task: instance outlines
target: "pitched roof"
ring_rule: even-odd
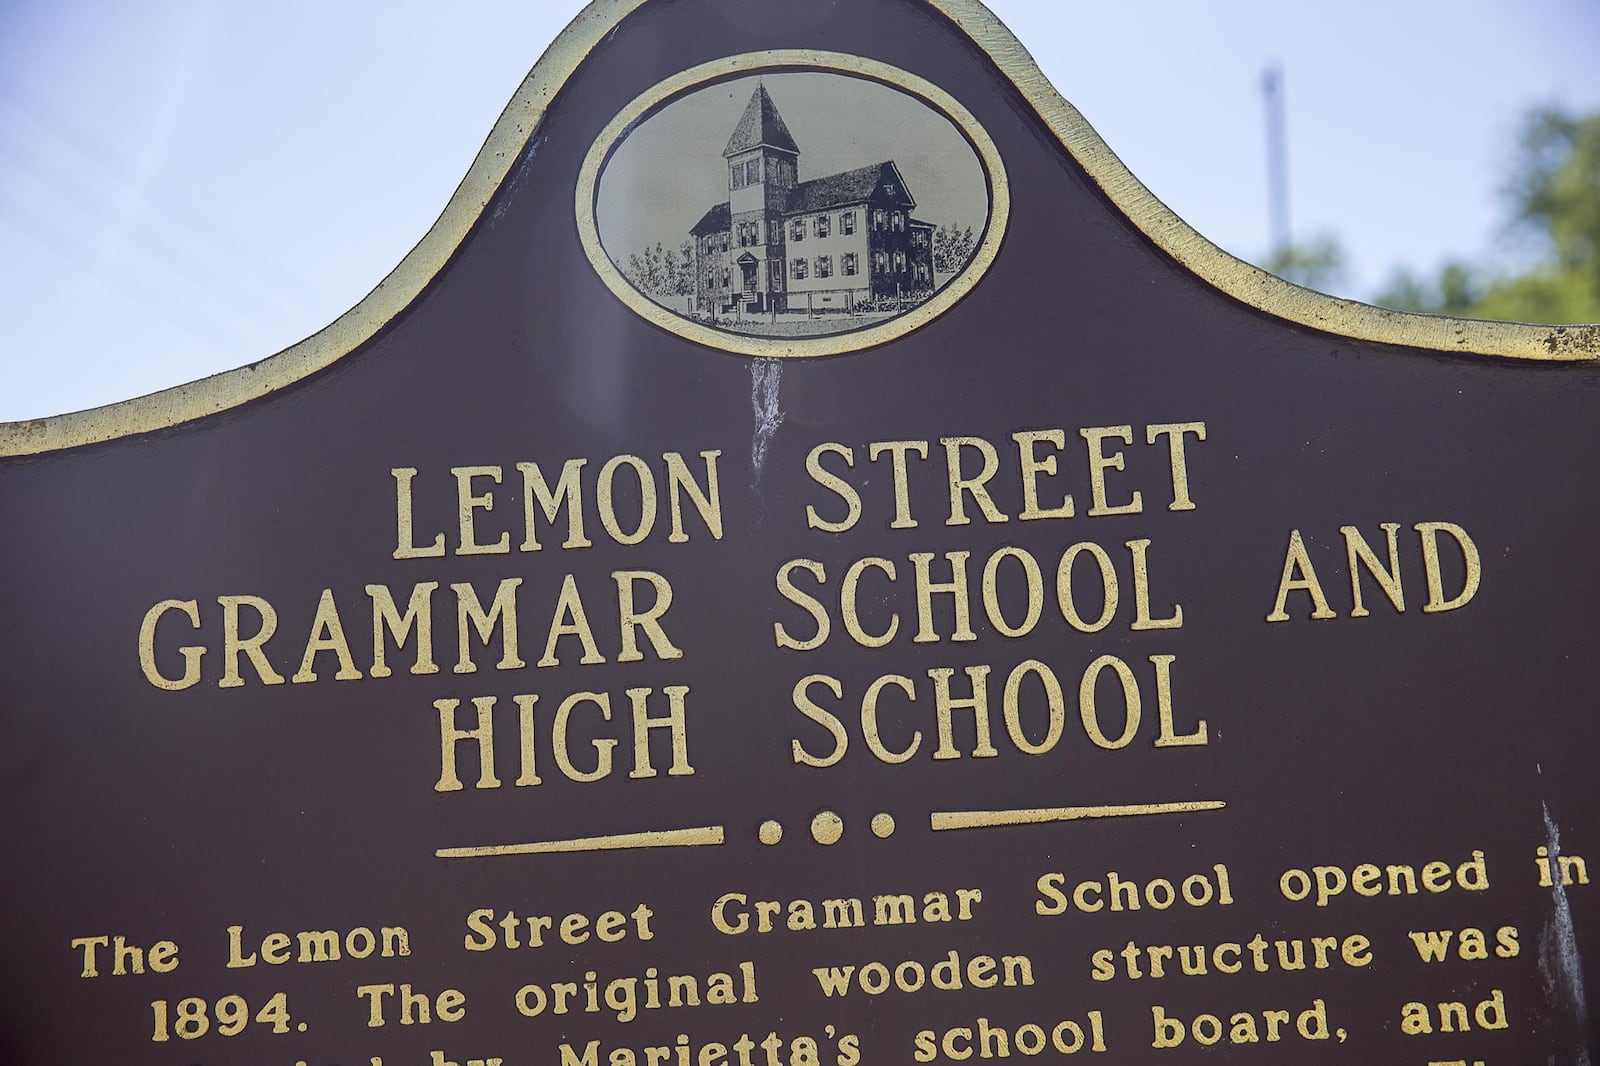
[[[730,211],[728,202],[713,205],[690,230],[691,235],[696,236],[724,231],[730,228]]]
[[[758,85],[730,139],[723,154],[725,158],[758,146],[763,145],[798,154],[799,148],[763,85]]]
[[[787,215],[818,211],[865,202],[871,199],[881,184],[892,181],[897,184],[897,199],[914,208],[915,202],[892,160],[877,163],[800,183],[792,188],[783,213]],[[731,230],[731,215],[729,203],[724,202],[712,206],[690,230],[691,235],[697,236]],[[932,228],[932,224],[913,219],[910,224]]]
[[[865,201],[871,198],[881,182],[894,179],[900,186],[900,192],[906,200],[912,200],[892,161],[885,161],[800,183],[793,187],[785,208],[785,214],[821,210]]]

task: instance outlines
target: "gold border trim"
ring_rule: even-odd
[[[38,454],[167,428],[243,405],[325,369],[366,342],[410,304],[453,255],[541,121],[546,107],[583,59],[627,16],[647,0],[593,0],[548,48],[513,97],[438,220],[399,265],[362,301],[317,334],[260,362],[137,398],[81,412],[0,424],[0,456]],[[991,59],[1118,209],[1154,243],[1199,278],[1243,304],[1284,320],[1345,338],[1444,352],[1551,362],[1600,362],[1600,325],[1557,326],[1491,322],[1395,312],[1302,289],[1234,258],[1188,226],[1147,190],[1114,155],[1079,112],[1056,92],[1020,43],[978,0],[925,0],[968,35]]]
[[[978,283],[997,255],[1010,215],[1009,185],[998,148],[969,110],[942,88],[899,68],[848,53],[786,49],[742,53],[698,65],[659,82],[629,102],[600,133],[583,162],[575,193],[575,209],[581,243],[591,266],[614,295],[638,315],[657,326],[700,345],[743,355],[772,358],[803,358],[841,354],[883,344],[914,331],[946,312]],[[705,325],[654,302],[628,282],[606,252],[599,237],[596,214],[600,176],[609,159],[634,126],[658,108],[704,84],[743,74],[780,70],[831,71],[876,81],[915,97],[950,120],[969,141],[985,171],[989,203],[982,239],[964,269],[918,307],[870,326],[811,338],[778,338],[738,333]]]

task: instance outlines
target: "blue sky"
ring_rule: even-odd
[[[545,46],[581,5],[563,0],[362,5],[289,0],[270,6],[179,0],[10,0],[0,8],[0,302],[5,324],[0,419],[30,418],[112,402],[255,361],[312,333],[357,301],[399,261],[437,216],[503,106]],[[1181,217],[1236,256],[1258,258],[1269,245],[1260,75],[1272,63],[1284,70],[1293,234],[1339,236],[1351,258],[1339,295],[1370,297],[1398,263],[1425,270],[1450,256],[1516,258],[1497,236],[1507,166],[1521,114],[1541,102],[1600,111],[1600,7],[1591,0],[1348,0],[1336,5],[1269,0],[1226,2],[995,0],[991,5],[1130,169]]]

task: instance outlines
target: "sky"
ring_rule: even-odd
[[[581,6],[572,0],[346,3],[306,0],[254,6],[214,0],[5,0],[0,9],[0,381],[0,420],[32,418],[114,402],[256,361],[315,332],[357,302],[393,268],[436,219],[511,95],[548,43]],[[1332,234],[1346,247],[1348,272],[1334,294],[1368,299],[1401,263],[1424,272],[1453,256],[1513,263],[1522,252],[1502,240],[1505,183],[1521,115],[1541,103],[1600,111],[1600,5],[1591,0],[1343,0],[1335,5],[1273,0],[1120,0],[992,0],[990,5],[1135,175],[1184,220],[1234,255],[1260,259],[1270,244],[1261,78],[1270,65],[1283,71],[1291,234],[1300,239]]]

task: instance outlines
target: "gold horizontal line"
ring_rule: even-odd
[[[719,845],[724,844],[724,826],[705,826],[661,831],[650,831],[558,840],[499,845],[469,846],[437,849],[435,853],[438,858],[456,858],[620,850],[643,848]]]
[[[930,813],[931,827],[935,831],[956,829],[1044,823],[1088,819],[1199,812],[1225,808],[1224,801],[1180,801],[1166,803],[1035,808],[988,811],[937,811]]]

